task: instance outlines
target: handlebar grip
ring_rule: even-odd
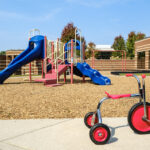
[[[126,77],[133,77],[133,74],[126,74]]]
[[[147,77],[145,76],[147,75],[143,74],[141,75],[143,79]]]

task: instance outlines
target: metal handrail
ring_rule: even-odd
[[[65,60],[68,60],[66,59],[62,59],[64,60],[63,61],[59,63],[58,60],[62,60],[61,58],[64,54],[68,52],[69,51],[67,51],[63,52],[60,56],[59,54],[59,57],[58,57],[52,61],[48,64],[47,63],[47,67],[48,65],[53,63],[54,65],[55,63],[55,71],[57,74],[57,84],[58,82],[58,65],[59,65],[65,62]],[[49,58],[44,59],[47,60]],[[51,55],[52,57],[53,52]]]
[[[61,57],[66,53],[69,51],[64,51],[66,52],[63,52],[60,56],[55,59],[55,70],[56,68],[56,61],[58,64],[58,59],[60,59],[60,57]],[[65,58],[63,62],[66,62],[64,61],[68,59],[66,59]]]
[[[53,56],[56,52],[52,53],[51,53],[48,58],[47,56],[46,59],[51,59],[52,58],[52,54]]]
[[[82,41],[81,37],[82,39],[82,34],[80,29],[79,28],[75,28],[75,45],[76,47],[76,42],[77,38],[76,35],[78,30],[80,34],[80,58],[82,63],[83,61],[83,57],[82,54],[83,56],[82,49],[82,44],[81,39]],[[76,61],[76,63],[77,63],[77,62]]]
[[[30,37],[35,36],[35,32],[36,30],[39,34],[40,36],[40,30],[38,29],[33,29],[29,31],[29,38],[32,38]]]
[[[57,52],[59,51],[54,51],[53,53],[49,54],[47,58],[45,59],[50,58],[51,60],[52,56],[53,54],[55,58],[55,54],[57,59]],[[60,45],[62,45],[60,44],[64,42],[59,42],[59,48],[62,47]],[[57,41],[54,41],[54,45],[56,45],[57,45]],[[52,40],[50,43],[53,42]],[[50,44],[49,43],[49,45],[50,45]],[[54,46],[54,47],[55,47],[56,46]]]
[[[58,75],[58,64],[60,65],[61,64],[65,62],[65,61],[66,60],[68,59],[63,59],[65,60],[63,61],[59,63],[58,60],[58,59],[66,53],[69,51],[64,51],[66,52],[63,52],[60,56],[56,58],[55,63],[55,72],[56,72],[57,74],[57,84],[58,82],[58,78],[59,80]],[[56,70],[57,67],[57,72],[56,71]]]

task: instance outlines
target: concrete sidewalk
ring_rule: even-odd
[[[83,124],[83,119],[53,119],[31,120],[0,120],[0,150],[132,150],[150,150],[150,135],[139,135],[134,133],[127,124],[127,118],[104,118],[102,123],[109,125],[112,135],[111,139],[108,144],[104,145],[96,145],[90,140],[89,135],[89,129]]]

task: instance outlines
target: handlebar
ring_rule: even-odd
[[[133,77],[137,78],[137,76],[133,74],[126,74],[126,77]],[[144,79],[147,77],[145,76],[147,75],[143,74],[140,76]]]
[[[140,98],[140,103],[144,95],[144,100],[145,98],[145,80],[144,80],[146,77],[146,75],[144,74],[141,75],[142,79],[142,84],[143,88],[141,87],[141,83],[139,77],[137,75],[131,74],[126,74],[126,77],[135,77],[135,79],[136,79],[138,83],[139,93],[141,95]]]

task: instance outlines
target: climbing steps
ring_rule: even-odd
[[[54,67],[53,69],[52,69],[47,73],[45,74],[45,78],[39,79],[34,80],[37,82],[43,82],[45,86],[52,86],[50,87],[61,85],[57,83],[57,69],[56,71]],[[58,66],[58,77],[65,72],[66,72],[67,68],[67,65],[63,64],[62,64]]]

